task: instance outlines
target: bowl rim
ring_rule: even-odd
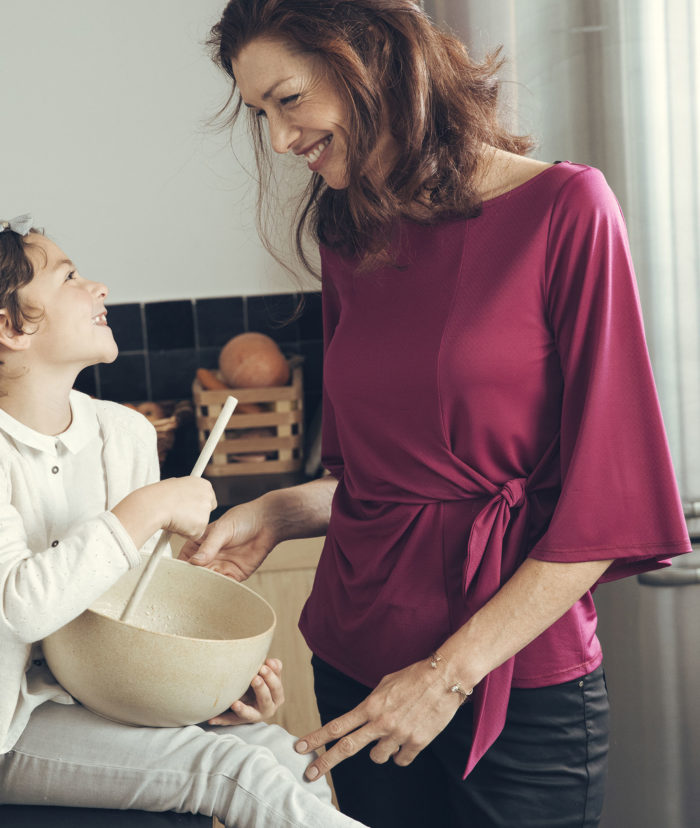
[[[131,621],[123,621],[119,618],[106,612],[90,607],[86,608],[85,613],[90,613],[106,620],[156,636],[225,645],[233,641],[254,641],[269,635],[273,635],[277,625],[277,616],[273,607],[265,598],[243,583],[220,573],[201,567],[195,568],[207,574],[205,577],[214,576],[233,583],[251,593],[267,607],[272,615],[272,624],[262,632],[255,635],[238,638],[207,638],[181,635],[149,629]],[[158,567],[165,562],[167,566],[173,563],[184,566],[193,566],[195,565],[165,555],[158,563]],[[147,554],[140,554],[143,562],[151,556]],[[107,589],[103,595],[96,599],[95,603],[99,601],[109,589]]]

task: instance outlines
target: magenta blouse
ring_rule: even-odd
[[[325,340],[323,446],[324,464],[338,479],[324,551],[299,625],[312,651],[342,672],[372,688],[385,675],[425,658],[493,596],[527,556],[558,563],[614,558],[602,581],[665,566],[668,557],[691,551],[651,371],[624,222],[618,203],[599,170],[563,161],[484,205],[478,218],[447,220],[431,228],[407,221],[396,232],[400,267],[357,273],[355,263],[322,249]],[[592,596],[588,592],[560,620],[480,683],[474,693],[474,737],[465,776],[502,730],[511,686],[529,688],[565,682],[593,670],[602,660]]]

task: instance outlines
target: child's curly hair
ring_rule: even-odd
[[[5,309],[15,330],[23,333],[25,324],[37,322],[41,314],[34,309],[22,305],[19,294],[20,289],[30,283],[34,276],[34,267],[28,255],[28,249],[35,246],[24,236],[11,230],[5,230],[0,235],[0,308]],[[36,234],[43,235],[43,231],[32,227],[29,232]]]

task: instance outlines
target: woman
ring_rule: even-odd
[[[595,826],[601,816],[607,750],[607,698],[591,593],[596,584],[667,564],[666,558],[690,550],[649,364],[623,219],[602,174],[584,165],[528,160],[529,140],[509,134],[497,121],[496,57],[478,65],[457,40],[439,32],[411,0],[231,0],[211,36],[217,60],[233,81],[233,91],[258,125],[266,121],[273,150],[304,156],[312,175],[296,237],[308,226],[320,244],[325,335],[323,444],[325,465],[332,476],[264,496],[228,511],[184,557],[244,580],[280,540],[326,533],[324,550],[300,626],[312,650],[318,703],[324,727],[297,743],[300,753],[339,740],[306,770],[311,780],[331,769],[341,809],[371,826]]]

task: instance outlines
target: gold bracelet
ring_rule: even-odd
[[[460,706],[469,700],[473,692],[474,687],[469,690],[465,690],[461,683],[458,682],[451,685],[447,685],[449,692],[458,694],[463,697],[460,703]],[[440,655],[438,651],[434,651],[429,657],[430,665],[432,669],[437,669],[439,662],[443,662],[447,665],[448,662]]]

